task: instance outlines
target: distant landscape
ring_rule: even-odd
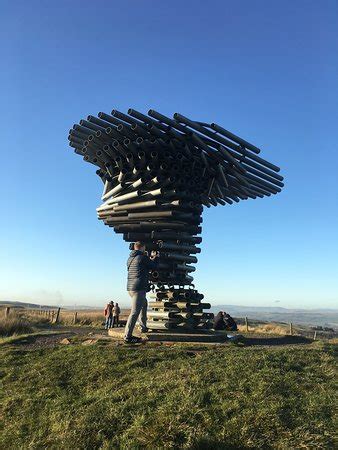
[[[313,309],[295,309],[279,307],[242,306],[226,304],[212,306],[211,312],[216,313],[221,310],[228,312],[233,316],[239,318],[247,317],[253,319],[270,322],[287,323],[292,322],[296,324],[314,326],[324,326],[338,329],[338,309],[327,309],[323,308]],[[0,306],[8,305],[14,308],[30,308],[37,309],[41,308],[46,309],[56,309],[58,306],[44,305],[15,301],[0,301]],[[91,306],[81,305],[77,305],[76,310],[98,310],[103,309],[104,305],[100,308]],[[63,306],[62,308],[72,310],[75,309],[70,306]]]
[[[338,309],[327,309],[323,308],[313,309],[291,309],[280,307],[261,307],[249,306],[227,305],[217,305],[212,307],[212,312],[217,313],[218,311],[223,310],[228,312],[235,317],[242,317],[246,316],[250,318],[270,322],[288,323],[291,322],[302,325],[321,326],[328,326],[334,328],[338,328]]]

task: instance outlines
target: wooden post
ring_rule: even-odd
[[[51,321],[53,324],[54,320],[55,312],[56,311],[52,310],[51,315]]]
[[[51,312],[52,311],[48,310],[48,320],[50,321]]]
[[[74,324],[78,323],[77,322],[77,312],[74,312]]]
[[[57,311],[55,321],[55,323],[58,323],[59,322],[60,310],[62,308],[58,308]]]
[[[9,316],[10,311],[10,307],[6,307],[5,310],[5,318],[8,318]]]
[[[292,335],[293,335],[293,326],[291,322],[290,321],[289,328],[289,334]]]
[[[313,339],[315,341],[317,336],[317,332],[315,329]]]
[[[248,318],[246,316],[245,318],[245,322],[246,332],[249,332]]]

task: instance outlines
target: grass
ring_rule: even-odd
[[[103,309],[101,310],[81,310],[77,312],[77,320],[76,324],[81,326],[82,325],[97,327],[102,327],[105,322],[105,318],[103,313]],[[66,310],[61,310],[60,317],[60,324],[67,325],[74,325],[74,311]],[[120,319],[125,319],[130,311],[122,310],[122,315],[121,313]]]
[[[252,349],[229,346],[219,347],[152,346],[130,347],[98,344],[91,346],[74,345],[60,346],[53,349],[25,350],[7,345],[0,347],[2,387],[4,395],[1,402],[3,406],[2,416],[4,424],[0,439],[0,448],[105,449],[230,449],[271,448],[285,449],[296,448],[333,448],[334,418],[334,345],[315,343],[309,346],[293,348]]]
[[[285,326],[273,323],[268,323],[270,324],[258,324],[253,326],[249,326],[248,328],[249,332],[268,334],[281,335],[285,335],[289,334],[289,330],[288,326]],[[238,325],[238,330],[241,332],[246,332],[246,326],[244,325]]]
[[[0,320],[0,337],[6,337],[14,335],[30,333],[33,330],[32,327],[28,321],[20,317],[13,315],[6,318],[1,316]]]
[[[15,336],[25,334],[32,333],[37,330],[41,326],[49,324],[48,318],[37,315],[29,313],[29,310],[12,309],[7,318],[3,311],[0,317],[0,337],[4,337]]]

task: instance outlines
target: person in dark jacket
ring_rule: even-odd
[[[227,330],[234,331],[238,331],[238,328],[236,323],[234,319],[228,313],[224,313],[224,320],[226,327]]]
[[[214,323],[214,330],[224,330],[226,329],[226,325],[224,319],[224,313],[223,311],[219,311],[219,313],[215,316]]]
[[[142,242],[136,242],[134,245],[134,250],[131,252],[127,262],[128,275],[127,290],[131,298],[131,311],[126,324],[124,341],[134,343],[141,341],[141,339],[133,336],[132,334],[138,317],[141,328],[141,331],[144,332],[148,331],[147,326],[147,303],[146,294],[149,290],[149,271],[157,268],[158,264],[158,257],[157,252],[152,252],[151,257],[149,257],[144,253],[145,247]]]

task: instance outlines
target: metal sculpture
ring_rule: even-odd
[[[98,167],[97,174],[104,184],[101,206],[97,208],[98,218],[123,236],[125,241],[132,242],[139,240],[145,242],[147,251],[158,250],[161,256],[158,270],[151,272],[154,293],[148,325],[152,329],[208,327],[213,315],[202,310],[210,308],[210,304],[202,302],[203,296],[195,288],[191,274],[195,270],[196,256],[201,250],[196,245],[202,242],[200,238],[203,207],[231,204],[247,199],[268,196],[281,192],[283,177],[278,174],[280,168],[258,156],[260,149],[216,124],[193,121],[176,112],[171,119],[151,109],[147,116],[131,108],[127,115],[114,109],[110,114],[101,112],[96,116],[89,116],[70,130],[69,145],[86,161]]]

